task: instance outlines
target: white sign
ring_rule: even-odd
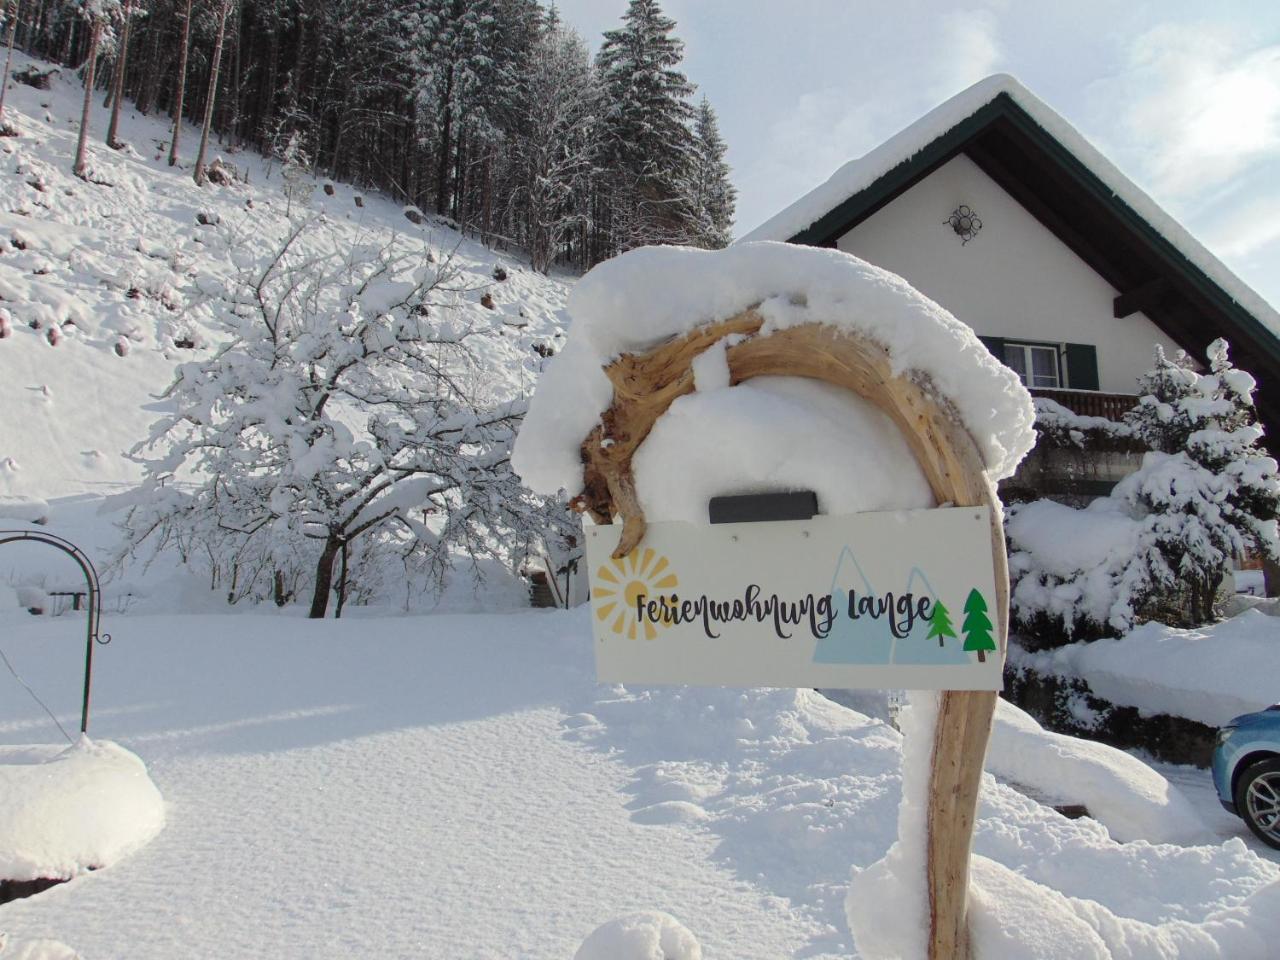
[[[815,517],[811,520],[727,524],[651,523],[638,549],[618,561],[610,556],[620,537],[621,525],[588,527],[587,547],[598,676],[602,682],[669,683],[734,686],[999,690],[1002,683],[989,507],[967,507]]]

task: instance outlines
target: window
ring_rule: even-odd
[[[1003,346],[1004,360],[1007,366],[1014,370],[1025,385],[1031,388],[1054,388],[1062,386],[1061,368],[1059,360],[1059,348],[1055,345],[1014,343],[1006,341]]]

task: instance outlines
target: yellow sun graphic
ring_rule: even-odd
[[[595,614],[600,621],[609,622],[612,633],[635,640],[642,628],[645,639],[655,639],[659,625],[650,622],[639,624],[636,614],[636,600],[642,595],[650,597],[675,588],[678,584],[677,576],[669,570],[668,560],[649,548],[637,548],[625,557],[605,563],[597,569],[593,590],[600,599]]]

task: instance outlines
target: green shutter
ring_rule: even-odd
[[[1066,365],[1067,369],[1065,386],[1079,390],[1099,390],[1099,379],[1096,348],[1092,345],[1067,343],[1065,347]]]
[[[1004,362],[1004,350],[1005,338],[986,336],[979,336],[978,338],[987,348],[990,353],[998,360],[1002,363]]]

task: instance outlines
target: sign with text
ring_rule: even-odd
[[[612,559],[621,525],[588,527],[587,545],[598,678],[603,682],[666,683],[730,686],[1000,690],[1003,664],[999,651],[990,508],[965,507],[815,517],[810,520],[723,524],[649,523],[642,545],[623,559]]]

